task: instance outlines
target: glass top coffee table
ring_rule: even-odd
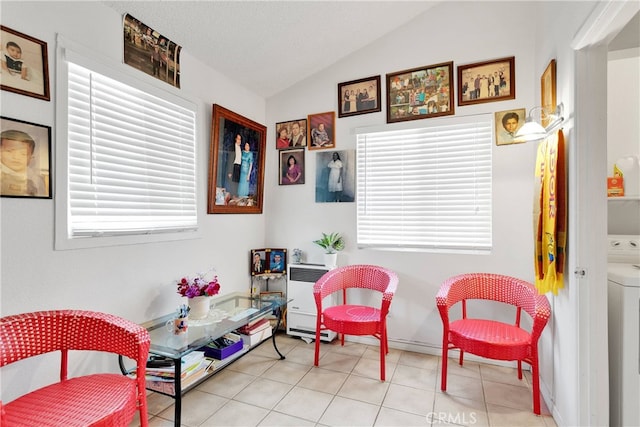
[[[274,348],[280,359],[285,358],[277,348],[275,336],[282,318],[282,313],[288,301],[286,298],[271,294],[255,297],[245,293],[237,293],[212,297],[212,306],[208,317],[203,319],[190,319],[186,333],[176,335],[166,326],[167,322],[175,318],[175,312],[141,324],[148,330],[151,338],[150,357],[171,359],[172,363],[174,380],[161,385],[160,390],[154,382],[147,381],[147,388],[174,398],[175,404],[174,426],[180,426],[182,395],[213,375],[221,371],[224,367],[264,342],[266,339],[253,346],[244,345],[242,349],[230,356],[219,361],[213,370],[208,368],[194,381],[192,377],[188,384],[183,387],[181,375],[182,359],[221,337],[265,316],[272,316],[275,321],[271,338]],[[124,365],[122,357],[120,357],[120,366],[124,374],[130,372]]]

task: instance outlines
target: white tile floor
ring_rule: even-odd
[[[321,345],[320,367],[313,367],[314,344],[279,333],[277,337],[278,347],[287,358],[280,361],[270,342],[266,342],[184,396],[181,422],[183,426],[439,426],[459,425],[480,426],[557,426],[545,407],[541,417],[533,415],[530,375],[519,381],[515,369],[468,361],[461,368],[454,359],[450,359],[447,393],[440,392],[440,357],[407,351],[391,349],[387,359],[387,382],[379,381],[379,355],[377,346],[349,343],[341,347],[338,340]],[[173,426],[173,399],[151,392],[148,397],[149,426]],[[139,425],[137,417],[130,426]]]

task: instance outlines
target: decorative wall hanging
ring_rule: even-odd
[[[522,107],[521,109],[509,110],[498,112],[495,113],[495,131],[496,145],[504,145],[525,142],[523,139],[517,140],[515,138],[517,132],[524,124],[526,120],[526,110]]]
[[[283,150],[279,151],[280,158],[279,163],[279,185],[290,185],[305,184],[305,150],[302,148],[295,149]]]
[[[450,115],[454,115],[453,80],[453,62],[448,62],[401,71],[386,75],[387,99],[387,123],[391,123],[411,120]]]
[[[542,114],[541,121],[542,126],[546,128],[551,120],[550,114],[556,113],[556,68],[556,63],[555,59],[552,59],[541,76],[541,105],[546,114]]]
[[[335,148],[335,111],[308,115],[308,149],[313,150]]]
[[[338,83],[338,117],[345,117],[381,111],[381,99],[380,76],[374,76],[342,83]]]
[[[307,143],[307,119],[298,119],[298,120],[276,123],[276,150],[285,149],[295,147],[306,147]]]
[[[48,101],[50,100],[47,43],[4,26],[0,26],[0,47],[2,51],[0,79],[0,89]]]
[[[52,198],[52,185],[50,181],[51,171],[51,127],[5,117],[0,117],[0,160],[1,164],[0,193],[1,197]]]
[[[458,101],[459,106],[515,99],[515,57],[502,58],[502,59],[480,62],[457,67]]]
[[[264,186],[264,170],[266,135],[266,127],[214,103],[212,117],[208,201],[208,213],[242,213],[251,214],[262,213]]]
[[[124,39],[124,63],[180,89],[180,59],[181,47],[127,13],[124,17],[123,29]]]

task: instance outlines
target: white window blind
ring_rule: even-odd
[[[195,145],[195,111],[160,98],[73,63],[68,62],[68,233],[70,237],[144,234],[160,232],[192,230],[197,228]]]
[[[439,120],[420,128],[385,131],[357,130],[357,240],[360,247],[451,250],[490,250],[492,243],[492,124],[491,115],[480,115]]]

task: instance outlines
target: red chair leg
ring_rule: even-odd
[[[385,381],[386,368],[385,359],[386,351],[385,344],[387,341],[386,329],[383,324],[382,331],[382,335],[380,338],[380,375],[381,381]]]
[[[533,359],[531,364],[532,368],[533,390],[533,412],[537,415],[541,415],[540,402],[540,387],[539,380],[538,363],[537,354]]]
[[[318,315],[316,329],[315,345],[314,366],[318,366],[319,364],[319,354],[320,338],[320,334],[321,324],[320,315]]]
[[[522,380],[522,362],[523,361],[519,360],[517,362],[518,375],[518,379],[521,380]]]
[[[441,364],[442,362],[441,383],[441,390],[446,392],[447,380],[448,355],[448,350],[449,346],[447,340],[446,342],[446,338],[443,342],[442,353],[442,359]]]
[[[459,364],[462,365],[463,365],[463,360],[464,352],[461,348],[459,351],[460,351],[459,356]]]

